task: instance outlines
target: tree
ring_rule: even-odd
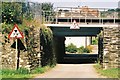
[[[116,12],[120,12],[120,8],[116,8],[115,12],[116,10]]]
[[[2,22],[11,23],[22,23],[22,3],[18,2],[3,2],[2,5]]]
[[[34,7],[37,5],[31,4],[31,6],[29,2],[25,4],[22,4],[22,6],[23,18],[29,21],[32,20],[33,20],[35,11],[32,9],[36,9]]]
[[[43,13],[42,15],[46,16],[44,17],[49,16],[53,16],[54,15],[53,10],[53,4],[51,3],[42,3],[42,7]]]
[[[53,4],[51,3],[42,3],[42,10],[45,11],[52,11],[53,9]]]
[[[108,11],[115,11],[115,9],[108,9]]]

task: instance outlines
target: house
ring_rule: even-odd
[[[80,8],[80,13],[85,16],[92,17],[98,17],[99,15],[99,10],[97,9],[92,9],[87,6],[82,6],[82,8]]]
[[[90,8],[87,6],[81,6],[83,7],[79,7],[71,8],[71,10],[68,10],[66,13],[65,11],[61,12],[61,17],[66,17],[70,16],[77,17],[99,17],[99,10],[98,9],[94,9]]]

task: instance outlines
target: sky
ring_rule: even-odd
[[[30,0],[28,1],[35,2],[41,2],[39,3],[45,2],[49,2],[53,3],[53,6],[56,7],[73,7],[84,6],[88,6],[92,8],[117,8],[118,6],[118,4],[119,0]]]

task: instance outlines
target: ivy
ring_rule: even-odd
[[[42,27],[41,30],[41,34],[42,34],[46,44],[52,41],[53,36],[52,32],[50,28]]]

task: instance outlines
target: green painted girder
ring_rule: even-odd
[[[51,27],[52,31],[53,31],[53,35],[58,36],[95,36],[101,32],[102,28],[103,27],[82,27],[79,29],[77,29],[73,30],[75,29],[71,29],[68,27]]]

